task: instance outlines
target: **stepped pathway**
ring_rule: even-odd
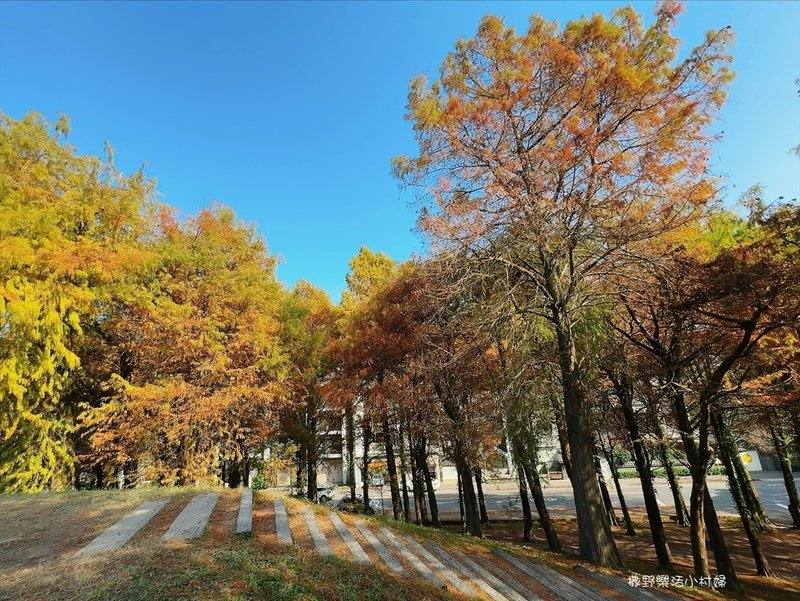
[[[536,564],[502,550],[495,550],[494,553],[532,578],[540,583],[552,593],[568,601],[605,601],[605,597],[601,594],[588,588],[553,569],[541,564]]]
[[[395,572],[408,577],[408,573],[405,569],[389,552],[383,544],[366,525],[361,519],[356,522],[356,527],[361,534],[370,544],[387,566]]]
[[[353,535],[339,517],[336,512],[330,514],[329,519],[336,529],[339,535],[347,546],[356,561],[362,564],[370,564],[373,562],[361,546],[355,539]]]
[[[172,524],[167,532],[162,536],[162,540],[188,540],[200,537],[205,529],[208,521],[219,498],[219,494],[214,493],[195,495],[175,520]]]
[[[586,568],[577,564],[574,569],[583,574],[600,582],[624,596],[635,601],[659,601],[676,599],[675,597],[666,592],[657,588],[647,589],[632,587],[622,580]]]
[[[502,586],[507,588],[501,589],[507,597],[514,594],[517,599],[520,597],[526,601],[543,601],[529,585],[524,582],[510,570],[505,566],[499,566],[485,557],[478,557],[470,558],[474,563],[487,572],[489,577],[493,577]]]
[[[547,566],[497,548],[488,554],[479,552],[468,555],[456,549],[447,549],[431,541],[420,541],[408,534],[401,534],[384,525],[374,531],[360,518],[345,521],[335,512],[320,515],[310,507],[291,501],[289,514],[283,497],[275,497],[269,504],[274,508],[275,534],[279,543],[285,545],[299,544],[325,555],[336,554],[364,565],[373,564],[385,567],[401,576],[420,575],[439,588],[445,588],[468,597],[481,597],[490,601],[542,601],[537,592],[549,600],[561,599],[565,601],[604,601],[614,592],[613,597],[645,601],[674,597],[627,587],[623,580],[576,566],[576,571],[584,578],[581,582]],[[110,527],[76,553],[75,557],[112,551],[121,547],[133,538],[167,503],[167,498],[143,503]],[[202,536],[220,496],[217,492],[193,496],[160,539],[165,540],[189,540]],[[239,509],[234,532],[238,534],[249,534],[253,532],[254,499],[252,490],[243,488],[239,501]],[[264,505],[259,501],[258,520],[255,529],[257,534],[265,529],[271,533],[272,519],[267,520]]]
[[[76,553],[75,558],[114,550],[120,548],[126,543],[154,517],[167,503],[169,499],[161,499],[142,503],[136,509],[108,528],[92,541]]]
[[[426,564],[415,555],[396,537],[392,531],[384,527],[380,529],[381,534],[383,535],[402,557],[406,559],[417,571],[436,586],[440,588],[446,588],[446,586],[434,573]]]
[[[484,580],[470,570],[454,558],[441,547],[434,543],[429,543],[428,548],[446,563],[463,575],[469,583],[479,589],[487,596],[494,601],[507,601],[503,595]]]
[[[443,564],[417,541],[409,535],[405,535],[405,539],[418,555],[422,556],[435,571],[440,574],[461,592],[470,597],[475,596],[477,593],[467,584],[452,570]]]
[[[503,596],[511,601],[525,601],[527,600],[505,583],[498,579],[484,567],[471,559],[461,552],[453,549],[451,553],[455,559],[481,577],[485,581],[491,585],[494,589],[500,592]]]

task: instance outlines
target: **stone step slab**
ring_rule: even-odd
[[[219,494],[215,493],[202,494],[195,495],[173,522],[168,531],[162,536],[162,540],[189,540],[200,537],[203,533],[215,506],[219,498]]]
[[[285,545],[291,545],[293,541],[289,526],[288,517],[283,499],[277,498],[274,501],[274,511],[276,532],[277,538],[279,543]]]
[[[384,527],[379,530],[383,535],[395,549],[399,555],[405,558],[416,570],[437,587],[446,589],[446,585],[435,575],[431,569],[405,546],[400,539],[396,537],[392,531]]]
[[[592,590],[548,567],[541,564],[536,564],[499,549],[495,549],[494,553],[538,582],[552,593],[568,601],[605,601],[604,595]]]
[[[664,591],[655,590],[651,591],[643,588],[629,586],[627,583],[611,576],[592,570],[580,565],[575,565],[573,569],[581,573],[602,583],[606,586],[615,590],[625,596],[636,601],[663,601],[666,599],[677,599]]]
[[[489,583],[494,588],[511,601],[528,601],[508,585],[497,578],[485,568],[462,553],[456,550],[451,551],[456,559],[479,575],[483,579]]]
[[[505,567],[505,561],[500,566],[488,559],[485,559],[482,565],[497,578],[509,586],[527,601],[543,601],[527,584],[518,579],[516,575]],[[476,560],[476,563],[482,563]]]
[[[314,513],[310,507],[304,507],[302,511],[303,516],[316,549],[321,555],[332,555],[332,551],[323,532],[319,526]]]
[[[253,498],[253,491],[249,488],[244,488],[240,498],[240,503],[235,532],[237,534],[250,534],[252,530]]]
[[[329,517],[331,522],[357,562],[365,565],[372,563],[372,561],[344,523],[336,513],[331,513]]]
[[[157,500],[144,502],[130,513],[104,531],[87,545],[78,551],[74,556],[75,558],[117,550],[126,543],[154,517],[167,503],[168,499]]]
[[[458,590],[468,596],[472,597],[476,596],[476,592],[465,582],[457,575],[457,573],[441,562],[410,535],[405,535],[405,539],[408,545],[432,567],[434,571],[440,574],[454,586]]]
[[[356,527],[364,538],[366,539],[388,567],[395,572],[408,577],[408,573],[405,569],[391,554],[382,543],[366,525],[361,519],[356,522]]]
[[[507,601],[509,600],[488,583],[457,560],[436,543],[429,543],[426,547],[448,565],[463,575],[466,579],[468,583],[478,588],[491,599],[494,601]]]

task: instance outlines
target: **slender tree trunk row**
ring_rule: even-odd
[[[788,447],[783,438],[783,433],[779,426],[772,422],[769,427],[775,449],[777,454],[789,500],[789,511],[795,527],[800,528],[800,499],[792,471],[791,458]]]
[[[517,466],[517,472],[520,500],[523,513],[523,540],[527,542],[532,542],[532,535],[533,521],[530,504],[528,496],[528,488],[526,482],[526,480],[522,466]]]
[[[660,567],[670,573],[674,572],[672,555],[668,544],[655,489],[652,478],[650,458],[645,447],[633,407],[633,391],[632,384],[624,372],[618,379],[608,372],[614,386],[615,391],[620,404],[625,422],[632,445],[634,459],[641,484],[645,506],[656,556]]]
[[[480,520],[483,527],[489,527],[489,520],[483,491],[482,472],[480,466],[475,466],[474,471],[480,514]]]

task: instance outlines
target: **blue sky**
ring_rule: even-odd
[[[473,35],[481,15],[493,11],[521,30],[534,11],[563,23],[582,14],[607,13],[622,2],[419,3],[121,3],[0,3],[0,109],[16,119],[33,109],[54,120],[60,112],[72,116],[71,142],[82,152],[101,155],[105,139],[117,149],[117,164],[128,173],[147,161],[146,172],[157,179],[163,200],[189,213],[216,200],[233,207],[240,217],[255,224],[273,251],[284,258],[277,274],[288,285],[303,277],[339,298],[349,258],[364,244],[400,260],[425,249],[413,230],[415,219],[408,192],[401,192],[390,173],[391,156],[415,153],[410,124],[404,121],[407,86],[411,77],[422,72],[435,76],[439,64],[458,37]],[[699,42],[707,29],[731,25],[738,37],[734,52],[737,76],[718,127],[726,132],[714,156],[717,171],[728,177],[728,199],[733,199],[754,182],[766,185],[766,198],[800,198],[800,161],[788,151],[800,142],[800,102],[795,81],[800,75],[800,2],[690,2],[677,30],[687,48]],[[650,18],[653,2],[633,3]]]

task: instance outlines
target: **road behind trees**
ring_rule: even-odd
[[[764,471],[751,474],[767,513],[777,523],[791,526],[791,517],[788,510],[788,499],[780,472]],[[522,513],[519,501],[517,484],[514,480],[489,481],[483,485],[487,508],[495,517],[521,517]],[[568,480],[552,482],[550,486],[545,488],[545,497],[549,510],[559,517],[574,517],[575,508],[572,488]],[[720,513],[738,515],[724,476],[709,477],[708,485],[715,506]],[[445,520],[458,515],[459,510],[457,486],[446,482],[437,492],[437,502]],[[623,479],[621,483],[626,500],[631,508],[644,509],[644,503],[639,479]],[[671,492],[666,478],[656,478],[655,482],[658,500],[664,514],[674,514]],[[689,503],[688,494],[691,488],[691,477],[681,477],[681,483],[685,499]],[[609,490],[620,519],[619,502],[613,484],[609,483]],[[386,511],[391,512],[391,500],[385,493],[384,504]],[[800,474],[794,477],[800,488]],[[381,499],[376,490],[373,498]]]

